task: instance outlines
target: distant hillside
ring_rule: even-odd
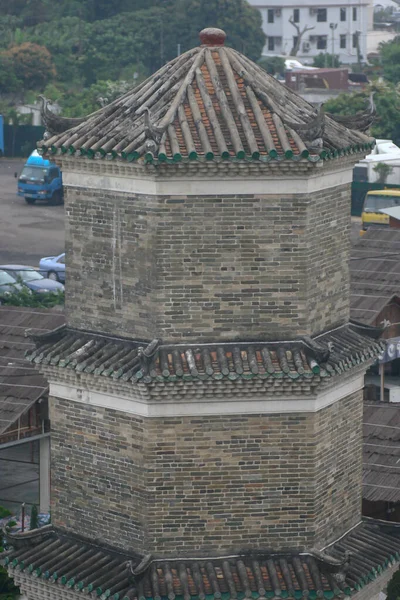
[[[76,116],[96,110],[102,102],[111,100],[129,86],[138,83],[168,61],[198,44],[198,33],[202,28],[213,25],[225,29],[228,35],[227,43],[256,61],[260,57],[265,40],[260,13],[244,0],[67,0],[56,2],[52,0],[0,0],[0,111],[5,112],[17,102],[32,102],[39,92],[60,103],[65,115]]]

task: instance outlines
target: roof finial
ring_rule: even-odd
[[[199,35],[202,46],[212,46],[210,47],[219,46],[223,46],[225,42],[226,37],[226,33],[222,29],[209,27],[211,28],[206,28],[201,31]]]

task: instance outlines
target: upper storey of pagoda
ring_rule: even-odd
[[[45,106],[43,115],[48,133],[47,139],[38,144],[42,151],[57,154],[73,154],[99,158],[118,158],[130,161],[143,160],[148,163],[173,162],[198,160],[203,161],[236,159],[258,161],[297,161],[304,159],[315,161],[368,150],[374,142],[365,132],[371,123],[372,111],[367,110],[356,118],[340,118],[326,114],[283,85],[242,54],[224,45],[225,34],[221,29],[208,28],[200,33],[201,45],[174,59],[145,81],[108,105],[83,119],[67,119],[54,115]]]

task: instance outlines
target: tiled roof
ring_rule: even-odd
[[[380,402],[364,402],[363,445],[363,498],[372,501],[400,502],[400,470],[399,466],[400,454],[400,406],[396,403]]]
[[[188,380],[272,378],[298,380],[310,379],[317,375],[321,377],[329,377],[345,371],[378,355],[384,347],[383,343],[373,340],[355,326],[346,325],[312,339],[306,338],[284,342],[243,342],[191,345],[164,345],[160,340],[153,340],[150,344],[123,338],[109,337],[63,327],[48,334],[33,337],[36,343],[36,350],[28,350],[27,357],[32,363],[62,367],[84,373],[91,373],[125,381],[149,383],[153,381],[174,381],[178,379]]]
[[[260,161],[305,159],[315,161],[370,149],[375,141],[364,133],[350,129],[321,112],[243,55],[211,41],[172,60],[144,82],[103,108],[83,119],[73,121],[56,116],[44,105],[42,113],[50,137],[38,143],[39,151],[62,155],[67,153],[99,158],[120,158],[132,161],[142,158],[147,162],[178,162],[182,160],[244,159]]]
[[[18,307],[9,307],[1,306],[0,311],[0,435],[4,432],[41,397],[47,393],[48,385],[46,381],[40,373],[30,365],[24,357],[26,351],[34,348],[33,341],[25,337],[25,330],[30,327],[34,331],[38,333],[46,332],[64,323],[64,317],[62,313],[49,310]]]
[[[68,591],[85,593],[90,597],[111,598],[115,600],[158,600],[193,599],[205,600],[255,598],[324,598],[329,599],[342,598],[363,587],[376,578],[389,566],[399,561],[400,541],[398,528],[368,520],[359,525],[323,552],[304,553],[278,552],[257,550],[226,556],[197,558],[183,557],[171,557],[167,559],[154,559],[150,556],[143,557],[120,552],[86,539],[75,536],[49,526],[28,533],[8,535],[8,542],[13,548],[6,558],[11,574],[23,573],[47,582],[65,587],[65,598],[69,598]]]
[[[380,312],[391,300],[395,295],[399,295],[400,285],[400,263],[398,259],[400,251],[400,230],[385,228],[370,228],[357,241],[352,248],[350,261],[351,287],[350,305],[352,318],[367,323],[373,323]]]

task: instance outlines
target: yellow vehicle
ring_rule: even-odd
[[[384,226],[389,226],[389,216],[380,212],[381,209],[394,207],[400,205],[400,189],[386,189],[384,190],[376,190],[368,192],[365,198],[362,213],[362,228],[360,234],[362,235],[369,227]]]

